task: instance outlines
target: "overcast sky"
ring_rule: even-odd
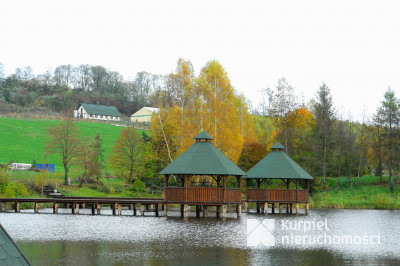
[[[126,78],[135,76],[138,71],[145,71],[156,74],[167,74],[175,70],[177,60],[181,57],[192,61],[197,74],[208,60],[216,59],[224,66],[236,90],[243,93],[256,105],[260,96],[260,89],[269,87],[274,89],[280,77],[285,77],[298,94],[303,94],[307,102],[314,96],[319,86],[324,82],[330,87],[336,108],[346,115],[350,110],[354,117],[359,117],[365,105],[368,113],[374,112],[389,85],[400,96],[400,1],[337,1],[296,1],[187,1],[131,1],[70,1],[33,1],[1,0],[0,5],[0,60],[4,65],[7,74],[14,72],[17,67],[31,66],[36,75],[62,64],[83,64],[100,65],[119,72]]]

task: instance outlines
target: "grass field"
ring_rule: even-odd
[[[91,184],[85,184],[83,188],[79,188],[76,177],[81,174],[80,169],[73,167],[70,170],[70,176],[72,180],[72,186],[63,186],[64,180],[64,170],[62,166],[60,156],[56,155],[44,156],[47,137],[47,131],[49,127],[55,125],[60,121],[54,120],[34,120],[1,118],[0,116],[0,164],[7,164],[11,161],[22,163],[31,163],[35,159],[37,163],[50,163],[55,164],[55,173],[27,171],[12,171],[12,179],[25,184],[29,191],[28,197],[36,197],[41,195],[33,189],[34,185],[38,182],[38,179],[42,179],[44,184],[49,184],[56,185],[59,190],[66,195],[71,196],[102,196],[153,197],[157,196],[144,191],[139,191],[131,190],[125,186],[125,179],[115,178],[109,178],[101,177],[99,183]],[[82,136],[94,139],[98,132],[103,140],[105,167],[103,174],[109,172],[108,165],[108,160],[111,150],[123,127],[106,124],[82,122],[75,122]]]
[[[55,155],[44,157],[44,149],[46,145],[47,137],[47,129],[60,121],[53,120],[30,120],[3,118],[0,117],[0,164],[7,164],[11,161],[22,163],[32,163],[33,159],[38,163],[48,163],[55,164],[56,172],[63,173],[61,161],[59,156]],[[75,122],[82,136],[94,139],[98,132],[103,140],[103,148],[105,151],[105,165],[108,166],[108,159],[111,149],[123,128],[107,124],[103,124],[83,122]]]

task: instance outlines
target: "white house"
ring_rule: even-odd
[[[96,104],[81,103],[77,109],[78,110],[74,110],[74,118],[94,119],[101,120],[108,120],[119,121],[121,117],[121,115],[118,111],[115,106],[102,105]]]
[[[151,122],[151,118],[153,114],[153,113],[157,113],[160,111],[159,108],[148,107],[144,107],[142,108],[132,115],[131,116],[131,121],[134,122]]]

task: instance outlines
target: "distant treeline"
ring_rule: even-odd
[[[134,80],[124,80],[122,76],[116,71],[112,71],[102,66],[82,65],[75,66],[69,65],[63,65],[56,67],[54,71],[48,71],[39,75],[35,75],[31,67],[17,68],[15,73],[5,76],[3,66],[0,61],[0,112],[4,113],[15,112],[28,112],[43,111],[63,113],[70,112],[83,102],[92,103],[98,102],[105,105],[114,105],[122,113],[129,116],[142,107],[148,105],[152,105],[151,99],[151,95],[165,85],[167,76],[155,75],[145,72],[141,72],[137,74]]]
[[[338,188],[340,184],[340,177],[357,176],[354,186],[358,186],[358,179],[365,174],[374,174],[382,178],[384,173],[389,175],[389,184],[397,183],[400,172],[400,104],[395,92],[389,88],[383,96],[381,103],[372,117],[363,117],[362,121],[353,121],[351,114],[344,116],[334,105],[329,87],[325,84],[316,89],[316,97],[308,103],[301,102],[286,79],[281,78],[274,89],[263,90],[260,94],[261,103],[258,110],[254,110],[248,100],[242,95],[236,92],[230,82],[228,74],[218,62],[214,60],[207,63],[196,77],[191,62],[180,59],[175,72],[168,75],[155,75],[145,72],[138,73],[134,80],[124,80],[121,75],[102,66],[81,65],[77,66],[65,65],[57,67],[54,71],[35,76],[30,67],[19,68],[12,74],[6,76],[0,63],[0,113],[14,112],[44,111],[64,113],[71,113],[82,102],[115,105],[119,111],[128,116],[142,107],[147,105],[161,108],[161,112],[153,118],[151,137],[152,144],[160,164],[164,166],[177,157],[192,144],[192,137],[203,128],[214,137],[214,144],[243,169],[247,170],[260,160],[268,152],[268,148],[277,140],[287,148],[287,153],[314,176],[321,176],[324,185],[328,176],[338,176]]]

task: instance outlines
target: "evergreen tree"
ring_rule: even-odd
[[[322,84],[322,85],[317,92],[316,99],[313,105],[313,110],[314,118],[315,122],[314,127],[312,132],[314,141],[313,145],[314,153],[314,161],[318,169],[322,170],[321,172],[317,171],[315,173],[322,174],[323,178],[323,185],[326,186],[326,180],[328,164],[332,162],[332,155],[335,148],[334,143],[333,133],[334,133],[333,123],[335,116],[333,103],[331,93],[330,95],[330,90],[326,84]]]

